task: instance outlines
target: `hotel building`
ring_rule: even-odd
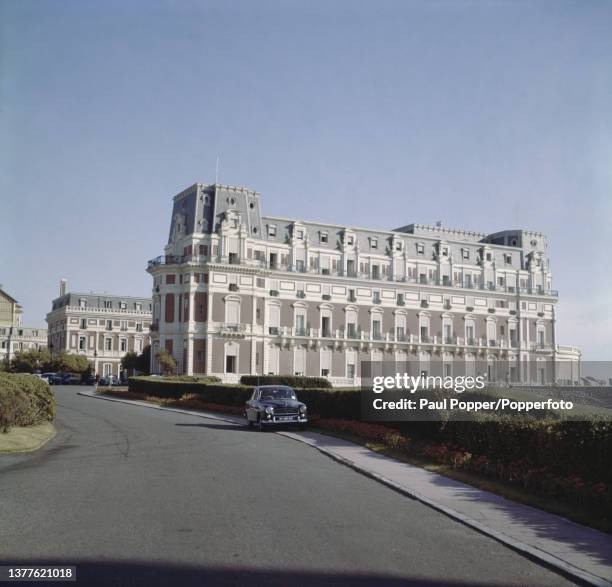
[[[260,194],[247,188],[224,185],[195,184],[175,196],[168,240],[163,255],[149,261],[147,270],[153,276],[152,369],[156,372],[155,352],[165,348],[175,357],[180,374],[214,374],[226,381],[237,381],[242,374],[293,374],[328,377],[334,385],[359,385],[362,362],[389,361],[418,364],[420,370],[430,371],[432,363],[440,364],[444,375],[485,374],[491,379],[523,383],[549,383],[567,378],[556,365],[567,362],[573,372],[581,357],[577,349],[556,344],[556,292],[553,288],[546,236],[529,230],[507,230],[490,234],[415,223],[388,231],[359,228],[262,215]]]
[[[40,350],[47,348],[47,330],[44,328],[32,328],[22,326],[22,307],[17,301],[0,287],[0,360],[5,359],[9,361],[14,358],[16,352],[31,350]]]
[[[48,347],[54,356],[62,351],[85,355],[93,366],[95,373],[104,376],[119,376],[121,359],[128,352],[140,353],[149,341],[149,329],[151,322],[151,299],[107,294],[85,293],[71,293],[66,291],[67,285],[63,279],[60,283],[60,296],[52,301],[52,309],[47,315],[46,320],[48,324]]]

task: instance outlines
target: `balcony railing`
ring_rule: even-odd
[[[246,259],[238,257],[223,257],[218,262],[230,264],[243,264],[247,266],[265,268],[280,271],[311,273],[328,276],[335,276],[380,281],[391,281],[399,283],[410,283],[424,285],[466,289],[476,289],[509,293],[519,293],[531,295],[541,295],[558,297],[558,290],[547,288],[543,286],[529,287],[520,287],[490,283],[485,284],[456,280],[431,278],[424,276],[415,277],[386,275],[342,269],[336,271],[326,268],[299,266],[290,264],[272,263],[263,259]],[[163,265],[174,265],[189,262],[202,263],[219,259],[214,257],[203,255],[162,255],[148,261],[148,269]]]

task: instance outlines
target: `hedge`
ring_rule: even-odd
[[[0,432],[7,432],[10,427],[17,426],[28,426],[40,423],[44,421],[52,421],[55,416],[55,398],[47,382],[30,374],[20,374],[0,373]]]
[[[240,380],[241,384],[254,386],[261,385],[286,385],[300,389],[313,388],[326,389],[333,388],[331,384],[325,377],[311,377],[283,375],[243,375]]]
[[[186,394],[195,394],[203,401],[227,405],[243,405],[252,395],[253,387],[240,385],[225,385],[214,381],[210,382],[202,381],[182,381],[178,378],[168,377],[154,377],[136,376],[128,378],[128,388],[130,392],[141,393],[157,397],[171,399],[178,399]]]
[[[455,446],[475,455],[483,456],[500,463],[522,463],[525,467],[535,470],[543,469],[560,476],[575,475],[598,482],[612,483],[612,468],[609,463],[612,452],[612,423],[594,420],[586,421],[528,419],[482,414],[470,421],[396,422],[386,424],[406,437]],[[201,401],[230,406],[243,406],[252,393],[253,386],[173,382],[168,378],[131,377],[129,381],[130,390],[160,397],[177,399],[186,394],[196,394]],[[298,389],[298,398],[308,406],[309,413],[323,418],[361,421],[361,400],[359,390],[334,388],[330,389]]]

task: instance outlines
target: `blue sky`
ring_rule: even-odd
[[[151,287],[145,261],[161,253],[167,236],[172,195],[196,181],[213,182],[216,154],[220,155],[220,182],[247,186],[261,191],[264,213],[376,228],[391,228],[413,222],[434,223],[491,232],[519,226],[548,233],[555,287],[560,290],[558,343],[579,345],[589,360],[611,359],[612,281],[609,265],[612,205],[612,3],[603,1],[497,2],[291,2],[145,2],[0,0],[0,281],[23,305],[26,325],[42,325],[62,276],[73,290],[149,295]]]

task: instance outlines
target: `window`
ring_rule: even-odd
[[[486,259],[487,261],[491,261],[492,260],[492,256],[491,253],[486,253]]]
[[[462,257],[464,260],[468,260],[470,257],[470,253],[468,249],[462,249]]]
[[[87,319],[83,318],[80,321],[80,328],[84,330],[87,329]]]
[[[328,242],[328,233],[324,231],[321,231],[320,234],[320,243],[325,244],[329,243]]]
[[[119,305],[120,309],[124,309],[123,310],[127,309],[127,303],[124,301],[120,301]]]
[[[175,284],[175,275],[173,274],[170,274],[166,275],[166,284]]]
[[[236,356],[234,355],[227,355],[226,358],[225,372],[228,373],[236,373]]]
[[[347,245],[353,245],[354,243],[354,237],[352,235],[348,235],[347,238]]]
[[[122,352],[126,352],[127,350],[127,339],[123,338],[121,338],[120,341],[120,351]]]
[[[511,264],[512,262],[512,256],[510,254],[506,254],[505,253],[504,258],[506,264]]]
[[[112,301],[109,300],[105,300],[104,303],[104,308],[108,309],[112,308]]]
[[[79,339],[79,350],[83,351],[86,350],[86,337],[84,336],[80,336]]]
[[[110,338],[105,338],[104,341],[104,347],[105,351],[111,351],[112,349],[112,339]]]
[[[448,249],[447,247],[443,247],[442,250],[442,256],[448,256]]]
[[[142,311],[142,303],[135,303],[135,310],[138,311]]]
[[[377,249],[378,247],[378,239],[376,238],[371,238],[370,241],[370,245],[371,249]]]
[[[142,323],[136,323],[136,330],[137,332],[141,332],[143,331],[143,327]]]
[[[295,315],[295,328],[297,336],[306,336],[305,318],[304,314],[300,313]]]
[[[424,249],[424,245],[421,243],[417,243],[416,248],[417,254],[422,255],[423,255],[425,251]]]
[[[276,237],[276,226],[274,225],[269,225],[268,228],[268,236],[272,238],[275,237]]]
[[[401,251],[402,249],[402,242],[400,241],[396,241],[395,248],[396,251]]]
[[[112,322],[112,320],[106,320],[106,330],[111,331],[112,331],[113,327]]]
[[[82,298],[80,298],[79,301],[79,307],[84,308],[87,306],[87,302],[86,299]]]
[[[128,326],[127,321],[121,321],[120,324],[120,329],[122,332],[126,332],[128,330]]]
[[[304,231],[300,229],[296,231],[296,238],[300,240],[303,240],[304,236]]]

